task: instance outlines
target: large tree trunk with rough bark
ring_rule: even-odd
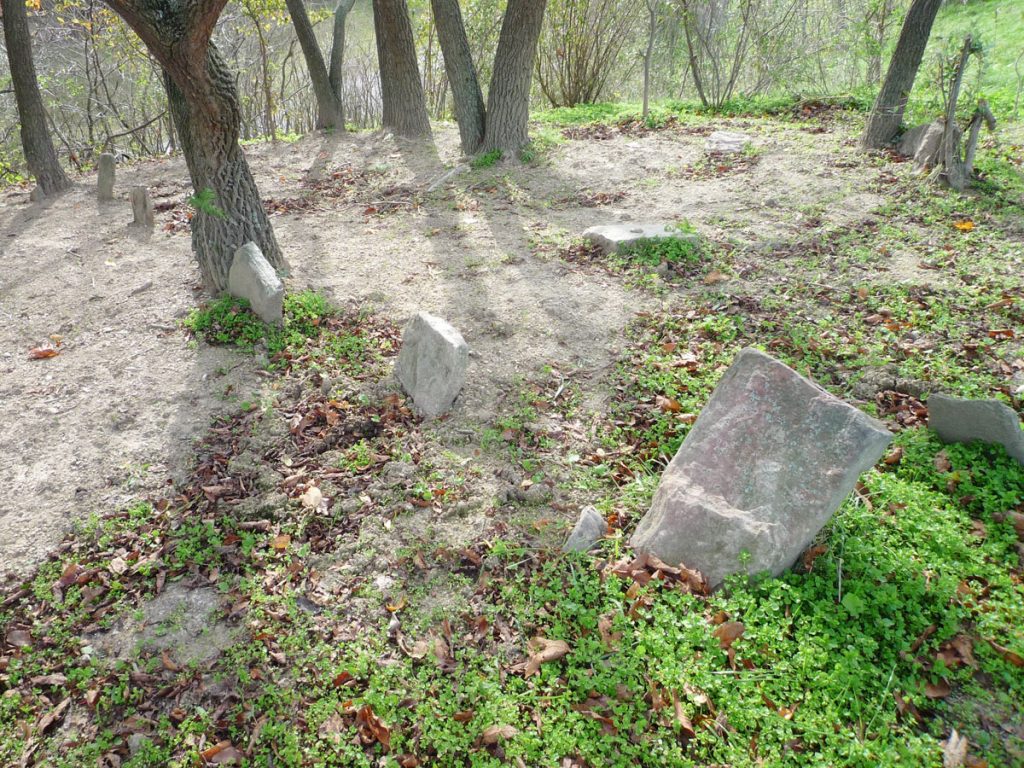
[[[0,0],[5,41],[20,122],[20,131],[23,149],[29,170],[36,179],[39,191],[45,196],[59,192],[69,187],[71,182],[61,167],[52,143],[47,125],[45,108],[39,90],[32,52],[30,33],[24,0]]]
[[[531,78],[547,0],[509,0],[502,25],[488,95],[484,151],[500,150],[505,156],[514,156],[529,143],[528,125]]]
[[[471,154],[477,151],[484,139],[485,121],[485,107],[458,0],[431,0],[431,5],[443,55],[446,73],[452,92],[456,119],[460,132],[461,144],[464,152]]]
[[[332,36],[332,46],[330,55],[329,74],[330,85],[338,100],[339,104],[344,104],[342,91],[344,54],[346,36],[345,32],[347,16],[354,4],[354,0],[340,0],[334,12]]]
[[[418,65],[412,28],[405,0],[373,0],[374,22],[380,71],[383,114],[382,119],[383,126],[401,136],[412,138],[430,136],[431,132]]]
[[[943,0],[913,0],[902,27],[901,33],[881,90],[874,104],[861,139],[861,146],[866,149],[882,148],[890,144],[899,131],[902,121],[904,110],[925,51],[933,23]]]
[[[303,0],[285,0],[304,56],[312,83],[318,109],[317,128],[344,128],[344,115],[340,98],[331,86],[329,73],[304,4]]]
[[[212,190],[212,205],[200,206],[192,221],[192,241],[206,287],[216,293],[226,289],[228,273],[235,250],[247,242],[255,241],[269,262],[279,271],[287,267],[239,143],[240,109],[234,78],[210,41],[213,28],[227,0],[193,0],[179,3],[166,0],[105,0],[136,32],[163,69],[171,112],[196,193]]]

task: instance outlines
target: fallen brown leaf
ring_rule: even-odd
[[[720,624],[713,632],[714,637],[719,640],[722,649],[727,650],[732,646],[733,642],[743,635],[745,631],[745,625],[741,622],[730,621]]]
[[[519,733],[518,729],[510,725],[493,725],[484,729],[481,735],[481,742],[486,745],[491,745],[496,743],[500,740],[506,740],[512,738]]]
[[[564,640],[551,640],[539,637],[535,637],[529,641],[528,646],[531,652],[525,668],[525,676],[529,677],[538,673],[542,664],[563,658],[571,651],[570,646]]]

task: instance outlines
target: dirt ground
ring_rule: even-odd
[[[294,144],[266,144],[246,148],[262,195],[273,203],[275,230],[292,268],[290,288],[315,287],[337,302],[368,305],[399,324],[420,308],[443,316],[460,329],[474,351],[467,385],[446,428],[472,435],[520,380],[550,363],[570,372],[588,395],[600,399],[600,376],[614,358],[629,319],[636,313],[685,296],[685,286],[661,295],[630,288],[622,279],[565,263],[538,247],[603,222],[688,220],[706,237],[737,242],[755,252],[762,244],[795,240],[810,217],[848,226],[869,217],[883,198],[870,190],[878,171],[858,157],[852,134],[839,124],[817,133],[794,124],[724,121],[714,127],[749,132],[757,160],[740,174],[698,174],[707,126],[557,143],[537,163],[468,170],[429,194],[430,183],[459,162],[455,129],[438,128],[435,151],[409,147],[377,133],[335,137],[309,136]],[[184,163],[178,157],[119,167],[115,202],[97,203],[94,174],[80,176],[73,191],[54,201],[31,203],[26,189],[0,193],[0,573],[24,571],[44,557],[74,522],[108,511],[180,477],[188,467],[192,445],[216,413],[236,407],[260,388],[258,364],[252,357],[194,343],[177,323],[202,299],[187,230],[171,231],[189,191]],[[148,185],[156,202],[178,207],[158,213],[156,231],[147,237],[129,228],[128,188]],[[355,180],[346,194],[297,207],[317,184],[328,184],[342,171]],[[28,351],[53,339],[60,341],[58,356],[34,361]],[[889,280],[916,269],[894,257]],[[609,204],[594,206],[580,201],[596,194]]]

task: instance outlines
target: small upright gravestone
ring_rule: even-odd
[[[969,442],[975,440],[1004,446],[1008,454],[1024,466],[1024,432],[1021,428],[1019,418],[1014,410],[1005,404],[996,400],[974,400],[960,399],[937,393],[928,397],[929,426],[936,431],[943,442]]]
[[[133,214],[133,221],[130,226],[152,228],[154,225],[154,210],[149,196],[148,189],[144,186],[135,186],[130,190],[129,197],[131,203]]]
[[[745,349],[737,356],[663,475],[648,513],[640,522],[630,542],[640,552],[650,553],[671,564],[683,563],[702,572],[711,588],[719,587],[728,575],[739,572],[780,574],[797,560],[850,492],[860,476],[879,459],[892,438],[884,426],[759,350]]]
[[[98,163],[98,199],[101,201],[108,201],[113,200],[115,180],[115,158],[113,154],[108,153],[104,153],[99,156]]]
[[[284,286],[273,267],[266,259],[256,244],[251,241],[236,250],[229,272],[228,281],[228,293],[234,296],[247,299],[255,313],[267,324],[279,324],[283,322],[283,308]]]
[[[666,224],[639,224],[627,223],[591,227],[583,232],[583,237],[607,253],[619,253],[640,241],[651,240],[679,239],[689,241],[695,244],[699,241],[699,236],[693,233],[681,231],[677,226]]]
[[[425,312],[418,312],[404,329],[401,349],[396,366],[396,375],[403,388],[412,398],[417,409],[428,418],[433,418],[441,415],[449,410],[462,388],[468,363],[469,348],[459,331],[444,320]]]

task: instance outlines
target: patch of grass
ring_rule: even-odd
[[[493,149],[480,154],[474,157],[470,163],[471,167],[478,170],[492,167],[498,163],[503,157],[501,149]]]

